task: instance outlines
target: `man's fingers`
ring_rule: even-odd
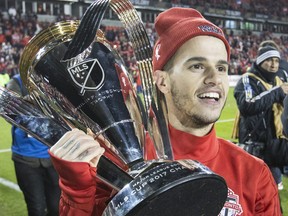
[[[96,136],[89,127],[88,129],[87,127],[87,135],[91,136],[91,137],[95,138]]]
[[[70,131],[64,134],[56,144],[49,149],[55,156],[68,161],[86,162],[96,167],[99,160],[101,156],[105,150],[100,145],[93,137],[91,131],[88,131],[89,136],[82,131],[75,128]]]
[[[64,134],[56,144],[50,148],[50,151],[56,156],[60,158],[62,158],[71,148],[75,146],[80,139],[80,138],[93,140],[93,138],[89,136],[87,136],[84,132],[79,130],[80,129],[72,129],[72,130]]]
[[[66,143],[67,143],[68,140],[75,134],[81,133],[79,129],[75,128],[73,129],[72,130],[65,133],[50,149],[50,151],[54,153],[53,151],[56,149],[57,149]]]
[[[90,163],[92,166],[96,167],[100,158],[103,154],[105,150],[102,147],[98,146],[94,146],[92,147],[87,149],[75,159],[75,161],[79,161],[86,162]]]
[[[73,147],[68,150],[70,151],[66,151],[66,154],[62,156],[63,159],[68,160],[75,160],[79,161],[79,160],[83,159],[86,153],[85,152],[89,153],[90,155],[89,149],[95,147],[101,148],[98,142],[92,139],[81,139],[77,141]],[[98,152],[94,153],[97,154],[97,153]]]

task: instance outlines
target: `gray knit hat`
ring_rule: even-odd
[[[271,46],[267,46],[263,47],[258,51],[258,55],[256,59],[256,64],[259,65],[264,61],[269,58],[276,57],[280,59],[280,54],[278,50]]]

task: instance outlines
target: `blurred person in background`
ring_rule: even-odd
[[[239,143],[246,143],[255,149],[250,151],[250,153],[262,159],[267,163],[280,190],[284,188],[281,187],[282,183],[281,172],[279,168],[286,164],[287,166],[287,156],[282,157],[282,153],[278,155],[277,150],[280,145],[287,149],[287,139],[283,132],[283,126],[280,119],[283,111],[283,101],[287,93],[288,95],[288,83],[282,81],[282,79],[278,76],[279,72],[280,54],[278,50],[271,46],[264,46],[259,49],[257,58],[248,72],[244,74],[238,82],[234,90],[234,94],[240,114],[238,131],[239,139]]]
[[[59,178],[57,173],[52,164],[48,151],[48,146],[45,145],[29,135],[21,129],[14,126],[12,128],[12,161],[13,159],[18,184],[24,195],[25,200],[29,216],[55,216],[59,215],[59,203],[61,191],[58,184]],[[17,93],[28,100],[28,92],[24,85],[23,85],[19,74],[17,74],[7,83],[7,89]]]
[[[275,167],[271,169],[274,178],[278,184],[278,189],[283,191],[284,187],[282,180],[282,173],[285,173],[283,174],[288,175],[288,166],[284,166],[282,171],[279,167]],[[277,72],[277,74],[283,82],[287,82],[288,80],[288,63],[285,58],[280,58],[279,66],[279,68]],[[259,49],[263,47],[270,46],[271,46],[277,49],[280,53],[280,57],[281,57],[281,50],[279,46],[277,45],[275,41],[271,40],[264,40],[266,41],[262,41],[259,46]],[[283,128],[285,132],[286,127],[284,126]],[[288,133],[285,133],[286,136],[288,135]]]
[[[262,41],[259,46],[259,49],[263,47],[270,46],[274,47],[275,48],[280,52],[280,56],[279,67],[277,74],[281,79],[284,82],[288,82],[288,63],[286,59],[282,58],[281,54],[281,50],[280,48],[275,41],[271,40],[264,40],[266,41]]]

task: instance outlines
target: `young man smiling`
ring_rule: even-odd
[[[154,49],[153,60],[154,79],[157,87],[164,96],[167,104],[170,136],[174,159],[190,159],[199,161],[224,178],[228,186],[227,200],[219,215],[227,216],[238,215],[272,215],[277,216],[281,215],[277,188],[269,169],[264,162],[250,155],[232,143],[216,137],[214,125],[219,118],[227,98],[229,87],[228,76],[230,47],[221,29],[205,19],[197,10],[185,8],[172,8],[158,15],[155,23],[155,27],[159,37]],[[96,140],[75,129],[63,136],[50,150],[56,168],[59,172],[61,179],[62,196],[61,205],[62,215],[101,215],[106,201],[110,198],[111,191],[98,181],[96,185],[95,170],[97,173],[97,162],[104,151]],[[81,143],[78,149],[72,148],[76,143]],[[148,156],[153,159],[153,153]]]

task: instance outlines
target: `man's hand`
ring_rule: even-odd
[[[288,94],[288,83],[284,83],[280,85],[282,86],[281,87],[284,93],[287,94]]]
[[[86,162],[90,164],[92,166],[96,167],[100,158],[104,152],[104,147],[103,149],[100,145],[93,137],[86,134],[82,131],[78,129],[75,128],[70,131],[64,134],[61,138],[55,145],[50,148],[50,152],[55,155],[55,156],[64,160],[70,161],[73,162]]]

